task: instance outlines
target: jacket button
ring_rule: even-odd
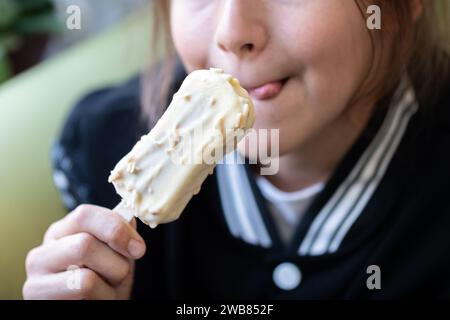
[[[295,264],[286,262],[280,264],[274,269],[273,274],[273,280],[276,286],[281,289],[286,291],[294,289],[299,285],[302,279],[302,275],[300,270]]]

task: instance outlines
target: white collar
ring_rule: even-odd
[[[256,182],[261,191],[262,195],[268,200],[272,202],[296,202],[310,199],[321,192],[325,186],[325,182],[320,182],[302,189],[291,192],[288,192],[281,190],[272,184],[268,179],[263,176],[256,176]]]

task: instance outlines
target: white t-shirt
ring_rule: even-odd
[[[265,178],[261,176],[257,176],[256,179],[257,184],[261,192],[267,203],[269,209],[272,214],[282,240],[286,243],[290,241],[297,226],[303,217],[310,204],[319,193],[323,190],[325,183],[322,182],[300,190],[292,192],[286,192],[279,189]]]

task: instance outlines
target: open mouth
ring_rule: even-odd
[[[282,90],[284,86],[289,79],[290,78],[284,78],[284,79],[276,81],[266,83],[260,86],[252,88],[249,88],[248,91],[251,97],[256,100],[267,100],[274,99]]]

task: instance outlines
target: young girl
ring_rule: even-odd
[[[54,150],[55,175],[59,183],[66,205],[74,210],[47,230],[42,245],[30,252],[26,260],[27,279],[23,289],[24,298],[32,299],[222,298],[280,298],[289,299],[450,297],[450,170],[450,133],[449,56],[444,50],[445,20],[444,1],[407,0],[403,1],[295,0],[174,0],[156,2],[157,31],[168,43],[165,61],[147,77],[134,80],[121,87],[99,91],[87,97],[73,111]],[[280,167],[276,175],[262,176],[250,165],[219,165],[189,204],[178,222],[151,229],[134,221],[131,225],[109,211],[120,201],[106,178],[114,165],[154,123],[188,72],[216,66],[237,77],[253,98],[256,110],[255,129],[280,129]],[[68,286],[68,278],[76,274],[81,278],[80,287]],[[140,103],[140,79],[144,84],[144,104]],[[381,29],[371,28],[378,17]]]

